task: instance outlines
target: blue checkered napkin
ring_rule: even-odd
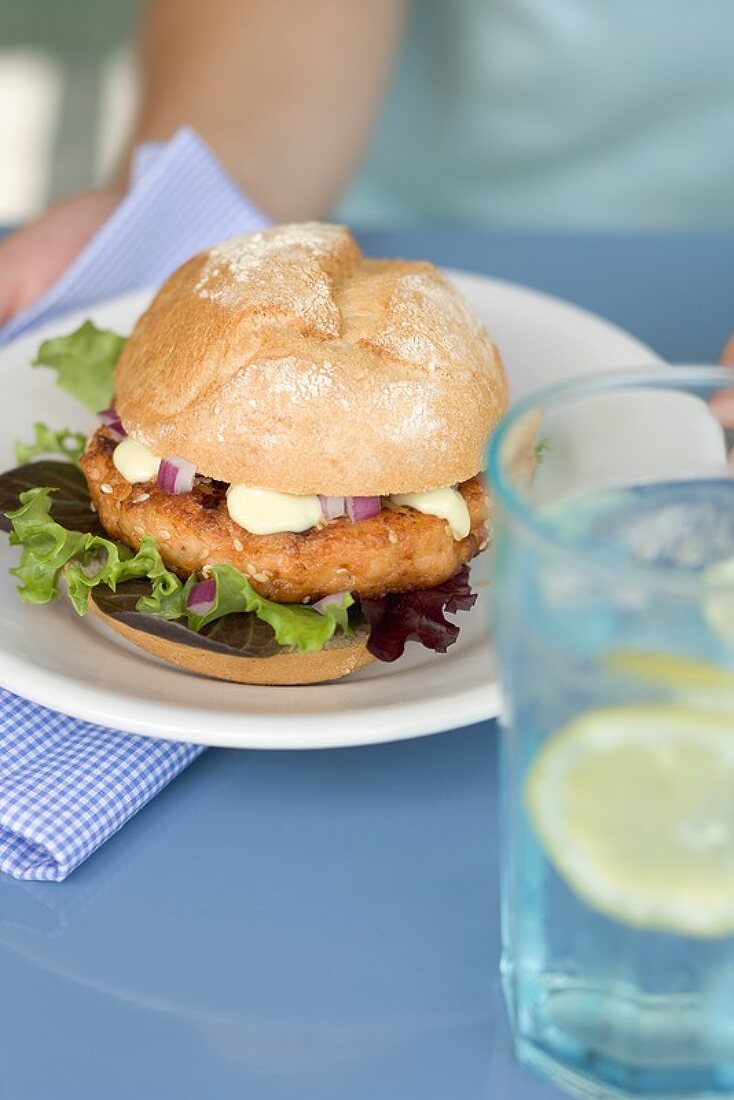
[[[189,129],[182,129],[168,144],[149,143],[138,149],[133,162],[132,183],[128,195],[66,272],[49,291],[0,330],[0,341],[4,342],[58,315],[131,291],[160,284],[178,266],[199,251],[227,237],[259,229],[269,222],[242,194],[201,139]]]
[[[21,879],[61,881],[203,750],[199,747],[157,741],[96,727],[36,706],[0,689],[0,870]],[[59,281],[39,301],[0,330],[0,342],[61,314],[130,291],[157,284],[191,255],[223,238],[262,227],[267,221],[236,188],[203,142],[190,130],[182,130],[169,143],[143,146],[136,154],[131,192]]]
[[[201,746],[159,741],[107,729],[79,721],[35,705],[8,692],[0,690],[0,870],[21,879],[61,881],[202,752]]]

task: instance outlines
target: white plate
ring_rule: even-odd
[[[232,747],[289,749],[345,746],[401,739],[468,725],[497,714],[498,684],[487,624],[486,593],[487,555],[473,564],[472,581],[481,596],[472,612],[460,614],[461,637],[446,655],[438,656],[412,644],[395,665],[376,663],[347,680],[332,684],[283,688],[234,685],[205,679],[169,667],[131,647],[96,621],[79,619],[64,599],[42,608],[25,605],[16,597],[7,569],[17,561],[17,553],[3,541],[0,551],[0,682],[5,688],[52,708],[93,722],[156,737]],[[572,375],[660,361],[649,348],[609,323],[561,301],[515,285],[457,272],[449,273],[487,326],[504,354],[513,398]],[[0,469],[13,465],[12,443],[18,438],[29,438],[34,420],[86,430],[92,426],[83,409],[54,386],[52,371],[28,368],[42,336],[68,332],[87,316],[118,331],[127,332],[150,298],[147,292],[123,297],[56,321],[0,351],[0,371],[7,399],[0,408]]]

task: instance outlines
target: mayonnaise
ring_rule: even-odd
[[[253,534],[266,535],[283,532],[301,532],[312,528],[322,520],[322,511],[318,496],[304,496],[282,493],[235,484],[227,490],[227,508],[233,521]]]
[[[113,463],[120,474],[130,483],[139,483],[154,480],[157,476],[161,460],[143,445],[131,438],[127,438],[116,447],[113,456]]]
[[[456,540],[462,540],[469,535],[471,528],[471,521],[468,507],[461,493],[450,487],[421,492],[392,495],[388,500],[399,506],[408,506],[422,513],[434,515],[447,521]]]

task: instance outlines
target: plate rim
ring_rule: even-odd
[[[105,701],[119,699],[119,693],[85,684],[86,704],[60,711],[53,697],[57,689],[68,690],[69,678],[53,670],[44,670],[41,688],[33,676],[35,668],[13,654],[0,652],[0,675],[4,676],[5,667],[15,668],[19,683],[28,687],[5,687],[10,691],[48,709],[98,726],[172,742],[197,744],[209,747],[279,750],[308,750],[358,746],[406,740],[478,724],[495,718],[499,706],[500,690],[498,681],[478,686],[469,693],[463,691],[462,720],[460,725],[447,724],[442,707],[437,707],[435,700],[410,702],[410,724],[385,726],[385,716],[392,711],[402,716],[407,709],[404,705],[384,704],[372,712],[359,708],[344,708],[339,711],[339,722],[348,723],[350,718],[359,715],[360,724],[347,741],[338,724],[327,725],[326,716],[246,711],[237,714],[202,709],[200,716],[202,729],[194,734],[193,721],[182,737],[182,726],[175,724],[184,716],[189,719],[196,713],[189,708],[129,698],[131,709],[123,726],[111,725]],[[319,732],[319,743],[304,743],[303,736],[294,735],[293,728],[298,725],[299,717],[306,717],[309,724],[324,721]],[[243,724],[253,722],[253,729],[245,731]],[[290,691],[290,686],[281,686],[277,690]],[[489,698],[492,712],[487,714]],[[216,731],[206,728],[216,724]],[[328,684],[314,685],[326,689]]]

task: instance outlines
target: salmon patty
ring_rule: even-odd
[[[101,427],[90,440],[81,462],[100,521],[110,535],[137,550],[145,534],[156,538],[165,565],[183,577],[214,564],[229,564],[248,576],[254,588],[263,596],[282,603],[309,602],[328,594],[349,590],[366,599],[443,583],[486,546],[488,509],[485,486],[478,476],[458,486],[472,517],[469,536],[456,541],[446,520],[405,507],[384,507],[378,515],[354,524],[344,516],[302,533],[252,534],[231,520],[226,505],[226,484],[197,476],[192,492],[175,495],[164,492],[154,482],[131,484],[120,475],[112,460],[116,442]]]

